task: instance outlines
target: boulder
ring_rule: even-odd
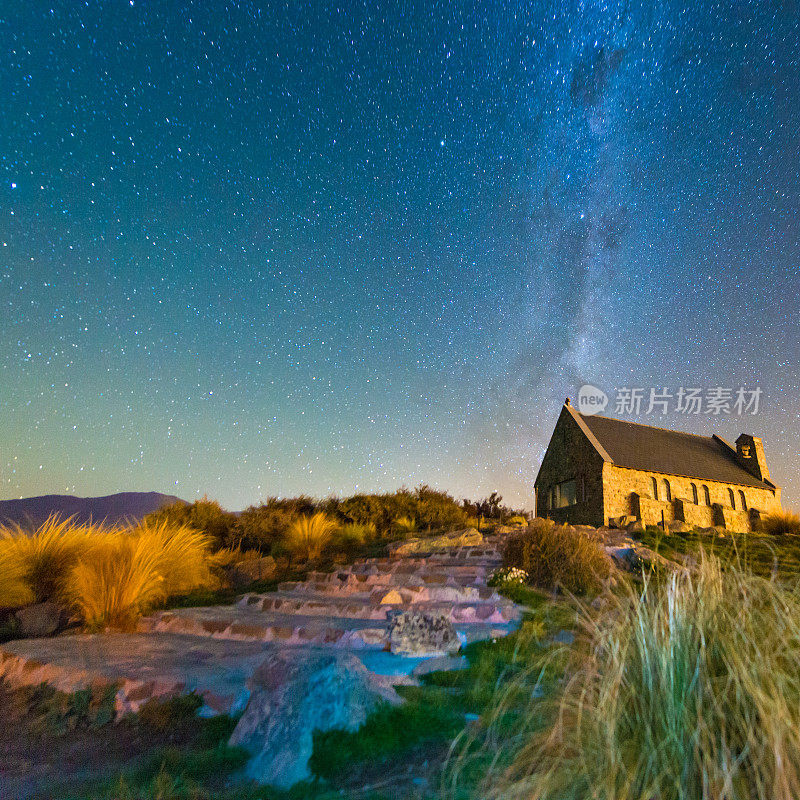
[[[464,656],[437,656],[421,662],[412,670],[412,676],[417,677],[439,671],[452,671],[463,670],[469,668],[469,660]]]
[[[275,559],[270,556],[265,556],[260,558],[243,560],[229,566],[225,571],[227,577],[232,587],[236,589],[247,586],[258,580],[267,580],[273,578],[276,573]]]
[[[637,569],[641,566],[641,561],[636,555],[634,546],[613,546],[605,548],[607,553],[618,567],[624,570],[629,571]]]
[[[251,694],[247,707],[229,740],[230,745],[242,747],[250,753],[251,757],[245,768],[246,775],[257,782],[286,788],[311,777],[308,761],[313,749],[313,732],[334,729],[356,730],[379,703],[399,704],[402,700],[391,685],[383,678],[369,671],[355,655],[346,652],[297,650],[292,649],[272,655],[258,667],[249,683]]]
[[[17,611],[15,615],[19,625],[19,638],[36,638],[54,635],[63,626],[64,618],[64,610],[53,602],[44,602],[25,607]]]
[[[403,556],[420,553],[426,553],[453,548],[471,546],[479,546],[485,543],[483,536],[477,529],[472,528],[461,531],[457,531],[432,537],[416,537],[390,546],[389,549],[394,555]]]
[[[606,546],[606,551],[619,569],[631,572],[636,572],[656,566],[664,567],[671,570],[678,569],[679,565],[648,548],[636,543],[631,542],[620,546]]]
[[[396,611],[388,613],[389,619],[388,637],[391,652],[398,654],[412,656],[438,656],[456,653],[460,648],[460,641],[453,625],[445,614],[434,614],[415,611]]]
[[[677,520],[667,523],[668,532],[672,533],[684,533],[688,532],[692,530],[692,526],[685,522],[680,520]]]
[[[626,525],[626,531],[630,534],[636,534],[643,533],[645,529],[644,526],[640,520],[635,518]]]
[[[634,521],[634,518],[628,515],[622,515],[622,516],[611,518],[609,521],[609,526],[613,528],[622,529],[626,528],[630,523]]]

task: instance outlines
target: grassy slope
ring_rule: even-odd
[[[800,575],[800,536],[773,536],[755,533],[745,534],[726,534],[722,536],[705,534],[694,531],[665,535],[659,528],[650,528],[638,536],[644,544],[668,558],[673,558],[677,555],[697,555],[701,547],[707,552],[717,555],[723,563],[739,562],[748,567],[756,574],[767,577],[774,573],[783,578],[792,578]]]

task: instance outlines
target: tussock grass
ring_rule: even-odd
[[[189,527],[165,522],[146,523],[129,533],[119,532],[95,538],[70,573],[66,594],[67,599],[90,628],[131,629],[138,617],[169,596],[184,594],[197,589],[213,587],[216,582],[211,572],[208,554],[209,538]]]
[[[332,544],[346,549],[350,549],[362,546],[377,539],[377,532],[375,524],[345,523],[337,528],[334,533],[332,539]]]
[[[518,710],[519,727],[499,741],[479,796],[515,800],[698,800],[792,800],[800,795],[800,594],[783,583],[756,576],[736,563],[723,566],[717,558],[703,554],[696,570],[678,572],[659,580],[646,580],[639,591],[629,583],[601,614],[588,607],[581,608],[579,644],[572,648],[563,686],[550,703],[550,725],[529,725],[549,704],[534,700]],[[497,692],[497,716],[514,694],[514,681]]]
[[[290,527],[286,537],[286,545],[293,554],[310,561],[319,559],[326,546],[330,541],[336,528],[336,523],[323,512],[318,512],[312,515],[299,517]]]
[[[163,577],[158,570],[158,554],[148,550],[145,542],[142,538],[124,535],[94,542],[91,554],[76,564],[71,573],[65,597],[79,613],[87,625],[93,629],[105,627],[125,630],[133,627],[140,614],[167,596]]]
[[[34,531],[28,531],[18,525],[0,527],[0,569],[2,576],[0,583],[0,605],[15,606],[57,598],[64,590],[69,573],[92,537],[100,534],[105,535],[116,529],[90,524],[76,524],[73,518],[60,519],[57,515],[52,515]]]
[[[535,518],[525,530],[509,535],[504,547],[503,566],[520,568],[526,571],[533,585],[548,589],[559,588],[571,593],[581,594],[599,589],[603,581],[611,572],[611,563],[598,538],[566,526],[557,526],[551,520]]]
[[[788,510],[783,510],[770,513],[763,517],[760,524],[763,532],[772,535],[789,535],[800,536],[800,515]]]
[[[419,529],[416,521],[413,517],[405,516],[400,516],[394,520],[393,527],[400,534],[410,534],[415,532]]]
[[[14,607],[49,599],[72,606],[89,627],[131,628],[141,613],[168,597],[215,585],[209,557],[209,538],[189,527],[168,522],[146,522],[131,530],[92,524],[78,525],[71,519],[61,520],[53,515],[34,532],[28,532],[19,527],[0,529],[0,605]]]

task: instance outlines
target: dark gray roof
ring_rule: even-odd
[[[762,488],[772,488],[772,485],[760,480],[747,471],[736,461],[734,448],[716,436],[707,437],[634,423],[596,415],[587,416],[568,406],[575,417],[585,425],[613,462],[619,466],[640,470]]]

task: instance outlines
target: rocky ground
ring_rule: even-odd
[[[137,710],[150,699],[195,691],[204,700],[199,715],[240,714],[263,688],[255,675],[260,665],[278,663],[283,682],[298,681],[287,691],[309,694],[308,681],[319,687],[322,674],[333,687],[349,686],[350,698],[336,704],[331,693],[319,692],[314,707],[337,707],[328,718],[344,727],[358,725],[376,699],[388,699],[392,684],[413,683],[417,674],[435,668],[458,666],[453,655],[464,643],[507,635],[518,623],[521,609],[486,585],[487,578],[500,562],[500,536],[488,537],[469,531],[425,541],[411,540],[384,557],[365,559],[329,573],[310,573],[305,581],[281,584],[275,593],[244,595],[236,604],[162,611],[142,620],[138,632],[127,634],[76,634],[16,640],[0,645],[0,678],[10,687],[49,685],[63,692],[116,684],[115,706],[118,715]],[[353,715],[342,714],[338,706],[348,702],[359,711]],[[291,777],[306,774],[304,761],[298,769],[285,770]],[[300,761],[310,754],[310,734]],[[256,731],[262,720],[247,722]],[[264,779],[264,769],[251,774]],[[274,771],[274,762],[260,758]],[[309,720],[317,729],[324,723]],[[244,735],[236,741],[247,745]]]
[[[149,699],[196,693],[201,698],[200,717],[243,715],[230,741],[251,753],[246,774],[255,779],[286,786],[310,776],[307,763],[312,751],[311,731],[332,728],[356,729],[377,704],[401,702],[393,686],[414,684],[421,675],[432,670],[460,668],[464,659],[455,654],[464,643],[503,637],[519,625],[522,609],[487,585],[487,579],[501,562],[500,547],[510,529],[485,536],[473,530],[426,539],[413,539],[389,548],[387,556],[364,559],[330,572],[312,572],[302,581],[281,583],[273,593],[244,595],[232,604],[160,611],[142,620],[137,633],[75,634],[14,640],[0,646],[0,714],[19,718],[21,730],[30,727],[8,689],[46,684],[65,693],[108,687],[117,719],[140,709]],[[68,749],[60,739],[50,751],[37,752],[34,733],[23,748],[14,736],[0,736],[0,797],[28,797],[51,778],[113,771],[148,748],[137,727],[116,726],[113,739],[128,741],[124,748],[91,745],[103,737],[87,731],[74,736]],[[679,564],[643,545],[636,530],[585,527],[587,535],[600,536],[606,551],[619,568],[633,571],[652,563],[679,569]]]

